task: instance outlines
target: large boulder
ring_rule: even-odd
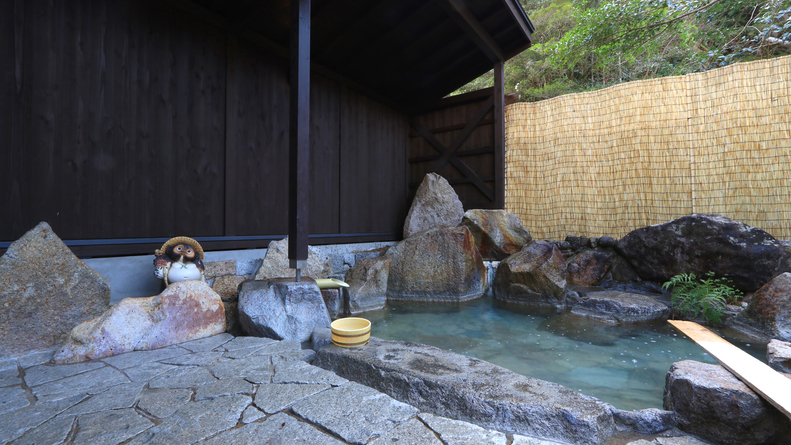
[[[772,337],[791,342],[791,273],[786,272],[776,277],[756,291],[750,299],[746,310],[742,312],[739,316],[768,333]]]
[[[788,270],[787,255],[782,243],[764,231],[719,215],[705,215],[697,214],[683,217],[667,223],[650,226],[634,230],[621,239],[616,245],[617,251],[630,262],[642,278],[649,281],[663,282],[680,273],[694,273],[701,276],[712,270],[717,276],[730,278],[736,287],[746,292],[753,292],[780,273]]]
[[[391,262],[390,258],[380,257],[362,259],[355,264],[346,275],[346,280],[349,285],[347,290],[349,310],[353,315],[367,311],[384,309],[387,298],[387,286]]]
[[[151,350],[219,334],[225,332],[225,310],[220,296],[203,281],[182,281],[170,285],[158,296],[143,298],[125,298],[98,317],[80,324],[73,329],[65,345],[55,356],[55,361],[59,363],[70,363],[93,359],[104,358],[132,351]]]
[[[782,341],[773,338],[767,345],[767,362],[770,367],[780,372],[791,374],[791,343]]]
[[[610,250],[585,250],[570,258],[567,262],[568,284],[578,286],[598,286],[613,267],[618,257],[616,253]]]
[[[314,329],[318,327],[329,327],[331,321],[320,290],[316,282],[309,278],[304,278],[299,282],[289,279],[278,279],[247,281],[240,286],[238,308],[240,321],[246,335],[272,338],[278,340],[295,340],[303,343],[309,340]]]
[[[288,258],[288,236],[282,240],[271,242],[267,249],[266,255],[254,277],[255,280],[263,280],[275,278],[292,278],[296,276],[296,270],[290,267],[290,262]],[[302,269],[301,276],[317,279],[323,279],[329,277],[332,273],[332,266],[330,258],[311,246],[308,247],[308,257],[306,267]]]
[[[456,302],[472,300],[481,297],[486,289],[486,269],[468,227],[441,227],[427,230],[404,240],[387,251],[386,256],[391,262],[387,286],[387,298],[395,300]]]
[[[657,320],[666,320],[670,314],[670,308],[664,303],[646,295],[619,291],[587,292],[572,306],[571,313],[613,323],[633,323]]]
[[[461,223],[464,213],[463,206],[457,195],[446,179],[435,173],[429,173],[424,178],[416,193],[404,224],[403,237],[407,238],[421,231],[441,226],[456,226]]]
[[[675,412],[678,426],[681,430],[717,444],[732,445],[771,444],[787,443],[787,435],[791,426],[791,421],[742,382],[721,366],[688,360],[672,364],[667,375],[664,396],[664,408]]]
[[[502,260],[515,253],[519,252],[524,246],[532,241],[532,237],[517,216],[502,210],[490,210],[475,209],[466,211],[461,223],[469,228],[474,237],[479,251],[484,259],[495,260]]]
[[[0,356],[8,354],[14,356],[35,350],[48,349],[62,345],[75,325],[99,315],[108,309],[110,301],[110,286],[108,281],[76,257],[52,230],[48,223],[42,222],[10,245],[6,252],[0,259]]]
[[[500,262],[495,276],[494,291],[495,298],[502,301],[518,303],[527,305],[561,307],[565,305],[564,292],[566,285],[565,273],[566,265],[563,255],[553,243],[537,241],[527,246],[517,253]]]
[[[330,344],[318,350],[313,364],[336,373],[342,377],[374,388],[400,401],[426,411],[479,425],[485,428],[576,444],[602,444],[614,431],[614,422],[610,405],[557,384],[521,375],[484,361],[429,346],[407,342],[394,342],[372,338],[367,345],[359,348],[341,348]]]

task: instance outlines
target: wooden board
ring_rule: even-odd
[[[694,322],[685,321],[669,320],[672,325],[713,357],[724,367],[791,419],[791,380],[781,374],[720,337],[704,327]]]

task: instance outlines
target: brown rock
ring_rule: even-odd
[[[107,280],[76,257],[58,237],[47,223],[43,222],[11,244],[0,260],[0,340],[0,354],[20,355],[29,351],[52,348],[63,344],[70,331],[75,325],[99,315],[109,307],[110,287]]]
[[[367,311],[384,309],[387,298],[387,286],[391,264],[391,259],[384,257],[362,259],[357,262],[347,274],[346,279],[350,287],[347,290],[349,297],[349,309],[352,315]]]
[[[517,216],[502,210],[490,210],[475,209],[466,211],[461,223],[469,228],[474,237],[479,251],[484,259],[502,260],[515,253],[519,252],[524,246],[532,241],[532,237]]]
[[[617,258],[617,254],[611,251],[599,250],[585,250],[569,259],[567,264],[568,280],[569,284],[577,286],[597,286],[612,268]]]
[[[729,445],[776,444],[784,443],[791,426],[791,421],[742,382],[721,366],[688,360],[673,364],[667,374],[664,397],[664,408],[675,412],[678,426],[681,430],[717,444]]]
[[[460,227],[442,227],[427,230],[410,237],[388,250],[386,256],[391,262],[387,285],[387,299],[417,301],[436,301],[455,302],[471,300],[482,296],[486,288],[486,269],[468,227]]]
[[[564,290],[566,286],[565,273],[566,264],[563,256],[559,249],[552,243],[540,241],[536,241],[515,254],[500,262],[495,276],[494,295],[498,300],[529,305],[560,307],[565,306],[564,295]]]
[[[403,236],[407,238],[419,232],[432,228],[443,226],[456,226],[461,223],[464,213],[463,206],[454,190],[445,178],[435,173],[429,173],[424,178],[416,193],[405,221]]]
[[[150,350],[218,334],[225,331],[225,312],[220,296],[202,281],[185,281],[172,284],[157,296],[142,298],[125,298],[111,308],[101,316],[80,324],[73,329],[65,345],[55,356],[56,363],[70,363],[107,357],[136,350]]]
[[[204,275],[207,280],[219,277],[229,276],[232,275],[236,275],[236,262],[233,260],[226,261],[210,262],[205,263],[205,268]]]
[[[238,285],[248,279],[244,276],[235,276],[227,276],[216,278],[212,286],[213,290],[219,294],[223,301],[229,301],[238,299]]]
[[[259,269],[255,275],[255,280],[260,280],[276,278],[290,278],[296,276],[295,269],[290,268],[288,256],[288,236],[282,240],[273,242],[269,244],[266,255]],[[332,272],[331,259],[318,251],[312,247],[309,247],[308,259],[306,267],[301,272],[301,277],[310,277],[316,279],[320,279],[327,278]]]
[[[776,277],[755,292],[749,301],[747,309],[738,317],[744,317],[769,333],[771,337],[777,338],[786,341],[791,341],[791,273],[786,272]]]
[[[791,343],[775,339],[771,340],[767,346],[767,361],[769,366],[780,372],[787,373],[791,373]]]

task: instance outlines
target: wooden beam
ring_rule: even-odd
[[[494,150],[492,146],[487,146],[476,149],[457,152],[456,157],[463,157],[480,155],[487,154],[493,154]],[[408,163],[410,164],[433,161],[442,157],[438,155],[429,155],[427,156],[420,156],[412,157],[408,158]]]
[[[503,51],[474,15],[468,9],[462,0],[440,0],[443,7],[449,15],[462,29],[486,56],[494,63],[506,60]]]
[[[504,69],[504,62],[497,62],[494,67],[494,135],[494,163],[495,189],[495,201],[500,208],[505,209],[505,118]]]
[[[532,43],[532,35],[534,28],[524,10],[519,2],[515,0],[502,0],[503,2],[510,11],[522,33],[527,37],[531,45]]]
[[[727,341],[697,323],[686,321],[669,320],[670,324],[687,336],[696,344],[704,350],[749,387],[791,419],[791,380]]]
[[[289,171],[289,197],[288,222],[289,243],[288,256],[291,268],[301,269],[306,265],[308,257],[308,223],[310,166],[309,162],[310,128],[310,12],[311,0],[291,0],[292,12],[291,16],[290,89]]]
[[[441,133],[452,131],[460,130],[465,128],[467,124],[461,123],[463,124],[457,124],[440,127],[428,129],[435,135]],[[479,122],[477,126],[489,125],[494,123],[493,117],[488,119],[484,119]],[[418,137],[420,136],[413,131],[415,130],[410,130],[409,137],[412,138]]]
[[[491,201],[495,201],[495,192],[468,166],[458,158],[453,157],[448,161],[467,178]],[[433,147],[441,154],[444,154],[447,149],[432,133],[422,125],[414,120],[410,120],[410,125]]]
[[[494,98],[490,97],[479,109],[475,116],[468,122],[462,132],[448,149],[443,153],[441,157],[432,164],[431,171],[437,172],[443,168],[456,153],[486,115],[492,108],[494,104]]]

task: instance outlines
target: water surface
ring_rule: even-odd
[[[569,314],[502,304],[490,298],[483,298],[461,304],[393,303],[384,310],[363,314],[374,323],[372,335],[387,340],[411,341],[430,345],[485,360],[524,375],[555,382],[612,404],[620,409],[633,410],[648,408],[661,408],[665,377],[672,363],[683,360],[695,360],[708,363],[716,363],[713,359],[665,322],[614,326]],[[726,337],[758,358],[765,358],[765,347]]]

